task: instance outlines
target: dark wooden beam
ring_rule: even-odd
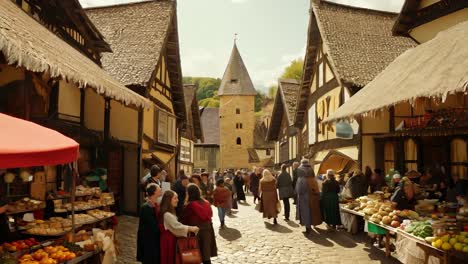
[[[333,79],[326,83],[312,94],[310,96],[308,100],[312,104],[316,102],[323,96],[334,89],[340,87],[338,82],[336,78],[333,78]]]
[[[85,101],[86,95],[85,97],[85,92],[84,88],[81,88],[80,91],[80,125],[81,127],[85,127]]]
[[[408,31],[419,26],[427,23],[460,10],[468,7],[468,1],[464,0],[442,0],[419,10],[413,11],[415,9],[419,6],[419,3],[416,7],[412,6],[406,10],[408,11],[402,13],[397,25],[394,30],[394,34],[400,34],[409,35]]]

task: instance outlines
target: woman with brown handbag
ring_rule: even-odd
[[[160,210],[160,229],[161,233],[160,240],[160,248],[161,264],[172,264],[177,262],[176,253],[176,237],[187,237],[190,232],[197,234],[199,230],[199,228],[195,226],[190,226],[184,225],[178,221],[176,214],[176,209],[178,202],[178,195],[173,191],[169,190],[164,193],[161,203]]]
[[[210,203],[201,197],[201,193],[199,187],[193,184],[189,184],[187,188],[188,196],[188,203],[183,212],[182,222],[187,225],[198,226],[200,230],[197,236],[203,264],[207,264],[211,263],[210,258],[217,256],[217,249],[215,235],[212,223],[212,216],[213,214]]]

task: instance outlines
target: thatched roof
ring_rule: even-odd
[[[468,21],[459,24],[439,33],[435,38],[420,45],[402,54],[371,82],[352,97],[334,113],[323,121],[329,122],[361,115],[372,114],[376,111],[406,101],[412,102],[417,98],[440,98],[445,99],[447,95],[459,92],[466,92],[468,88],[468,50],[466,46],[468,42]]]
[[[219,108],[204,107],[200,109],[201,124],[203,128],[203,136],[204,140],[203,143],[196,145],[202,145],[206,144],[213,145],[220,145],[220,139],[219,116]]]
[[[256,120],[256,121],[253,133],[254,139],[254,148],[257,149],[269,149],[274,148],[274,142],[267,140],[267,133],[268,129],[263,121],[259,120]]]
[[[175,4],[171,1],[147,1],[135,3],[100,7],[87,9],[86,12],[93,22],[105,37],[106,40],[111,46],[113,53],[103,54],[102,61],[103,68],[107,71],[114,77],[126,85],[140,85],[145,86],[150,80],[155,67],[159,60],[175,10]]]
[[[416,45],[410,38],[392,36],[391,29],[397,14],[342,5],[325,1],[312,0],[312,10],[309,22],[308,40],[304,65],[303,79],[301,85],[301,94],[295,121],[297,127],[302,127],[305,122],[304,117],[307,110],[308,100],[312,78],[317,68],[315,64],[317,53],[322,43],[332,69],[340,84],[345,85],[350,88],[361,88],[367,84],[391,62],[404,51]]]
[[[316,17],[321,37],[324,44],[328,50],[329,57],[332,62],[337,74],[342,82],[349,83],[359,87],[363,87],[368,83],[390,63],[399,55],[408,49],[415,46],[415,42],[408,38],[392,36],[391,29],[398,14],[346,6],[328,2],[322,0],[318,3],[314,0],[312,4],[313,16]]]
[[[157,65],[161,63],[161,54],[166,54],[166,65],[168,70],[175,113],[181,120],[185,119],[185,109],[179,47],[176,7],[176,1],[170,0],[153,0],[140,2],[93,8],[87,10],[88,15],[105,37],[111,46],[113,53],[105,54],[102,59],[103,68],[127,86],[146,86],[150,82]]]
[[[275,140],[278,138],[278,134],[280,130],[282,120],[285,113],[286,117],[289,126],[294,125],[295,117],[298,104],[298,99],[300,92],[300,85],[297,80],[289,79],[280,79],[277,92],[275,99],[270,126],[269,126],[267,134],[267,140]]]
[[[198,102],[196,97],[196,93],[197,87],[193,84],[185,84],[184,87],[184,96],[187,115],[186,116],[187,122],[192,122],[189,127],[193,128],[193,134],[195,138],[201,140],[203,143],[203,135],[200,117]]]
[[[74,0],[64,1],[56,0],[55,3],[51,3],[55,1],[48,1],[45,3],[55,4],[59,5],[63,8],[62,12],[69,16],[72,21],[75,25],[76,29],[85,37],[89,38],[91,43],[85,43],[96,50],[103,52],[112,52],[110,46],[104,39],[104,37],[94,25],[86,14],[79,1],[80,0]],[[62,10],[56,10],[59,12]]]
[[[256,95],[256,92],[246,67],[239,52],[236,44],[234,44],[232,52],[221,83],[218,91],[218,95]]]
[[[20,8],[10,1],[0,1],[0,50],[9,64],[14,64],[34,72],[48,72],[53,77],[60,77],[76,83],[81,87],[89,86],[95,89],[98,93],[110,98],[120,101],[126,104],[130,104],[141,107],[150,105],[149,101],[135,93],[129,90],[119,82],[113,78],[92,61],[88,58],[44,27],[20,9]]]

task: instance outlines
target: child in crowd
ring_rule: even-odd
[[[218,179],[216,183],[216,187],[213,193],[214,205],[218,210],[218,214],[221,224],[221,228],[225,228],[225,221],[226,209],[229,208],[229,202],[231,198],[231,193],[224,185],[224,181],[221,177],[221,179]]]

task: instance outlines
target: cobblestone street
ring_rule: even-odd
[[[388,259],[383,252],[370,247],[365,235],[352,236],[344,231],[326,231],[325,225],[320,226],[317,231],[307,236],[302,232],[303,228],[298,225],[296,221],[287,222],[280,218],[277,226],[272,225],[273,221],[263,220],[261,214],[254,210],[251,196],[247,196],[248,204],[239,204],[239,210],[231,217],[226,218],[227,229],[219,229],[219,221],[214,207],[214,215],[213,219],[218,248],[218,257],[212,259],[214,263],[356,263],[400,263],[394,259]],[[135,263],[135,257],[136,235],[138,223],[138,219],[134,217],[121,216],[117,234],[121,252],[118,263]]]

